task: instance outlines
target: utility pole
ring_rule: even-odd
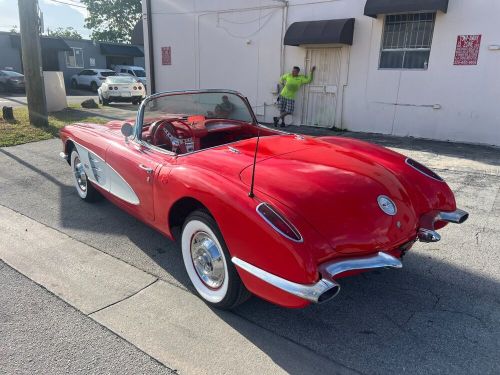
[[[46,100],[43,76],[41,51],[40,40],[40,20],[38,12],[38,0],[18,0],[20,28],[23,68],[25,77],[27,99],[30,123],[35,126],[41,127],[48,126],[48,121]]]

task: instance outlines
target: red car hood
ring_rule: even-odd
[[[342,254],[367,253],[392,248],[415,237],[417,226],[417,219],[409,198],[404,188],[396,176],[382,165],[378,164],[366,156],[352,151],[346,147],[331,144],[317,140],[314,146],[260,160],[256,165],[255,190],[272,197],[298,214],[322,235],[335,251]],[[387,195],[397,204],[397,214],[393,216],[386,215],[378,205],[377,198],[381,195]],[[243,183],[250,185],[252,167],[248,166],[240,174]]]

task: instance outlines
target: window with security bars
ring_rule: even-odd
[[[427,69],[428,66],[435,21],[435,13],[418,13],[414,14],[409,14],[387,15],[385,21],[379,67],[381,69]]]

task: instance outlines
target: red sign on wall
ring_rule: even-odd
[[[162,65],[171,65],[171,47],[162,47]]]
[[[454,65],[477,65],[480,48],[481,39],[481,35],[459,35],[457,38],[457,42],[454,63]]]

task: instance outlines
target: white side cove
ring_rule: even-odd
[[[130,186],[123,177],[119,175],[116,171],[101,158],[84,147],[76,143],[75,143],[79,156],[89,180],[115,196],[123,200],[128,203],[139,206],[140,202],[138,197]]]

